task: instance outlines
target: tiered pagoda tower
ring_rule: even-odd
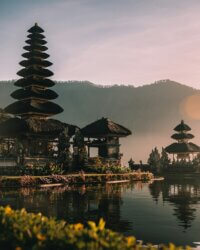
[[[17,73],[21,78],[14,83],[19,89],[13,92],[11,95],[16,101],[8,106],[4,110],[5,112],[14,115],[4,122],[0,123],[0,136],[1,142],[6,142],[8,155],[13,155],[17,157],[20,153],[23,157],[23,164],[25,164],[29,161],[45,159],[46,158],[49,162],[53,150],[58,142],[59,136],[63,133],[67,136],[71,136],[75,130],[75,126],[70,125],[51,118],[51,116],[61,113],[63,110],[59,105],[52,102],[58,95],[54,92],[55,91],[48,89],[56,84],[51,80],[47,78],[54,74],[49,70],[47,68],[53,64],[50,61],[46,60],[49,56],[46,52],[48,48],[45,46],[47,42],[45,41],[44,30],[36,24],[27,31],[29,32],[24,49],[27,51],[21,55],[26,59],[20,62],[20,65],[24,68],[17,72]],[[2,156],[5,157],[5,152]]]
[[[28,45],[23,47],[27,52],[21,55],[27,60],[20,61],[20,65],[25,67],[16,73],[21,77],[23,77],[15,82],[15,86],[22,87],[11,94],[13,98],[19,100],[5,108],[5,111],[16,116],[19,116],[24,119],[32,118],[43,119],[59,113],[64,110],[58,105],[50,101],[51,100],[56,99],[58,95],[54,91],[47,89],[55,84],[53,81],[47,78],[53,75],[51,71],[46,68],[52,65],[52,63],[46,60],[50,56],[44,52],[48,49],[45,45],[47,43],[44,39],[45,37],[42,33],[45,31],[36,24],[27,31],[30,33],[28,36],[29,39],[25,41]]]
[[[173,159],[175,159],[174,156],[176,155],[177,160],[190,160],[190,156],[200,152],[200,147],[193,143],[189,142],[189,140],[194,138],[194,135],[190,133],[187,132],[191,130],[191,128],[186,124],[185,124],[183,120],[182,120],[180,124],[177,125],[174,129],[177,133],[174,134],[170,137],[178,142],[174,143],[173,143],[165,148],[166,152],[170,153],[168,154],[173,154]]]

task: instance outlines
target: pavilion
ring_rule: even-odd
[[[188,132],[189,131],[192,129],[186,124],[185,124],[183,120],[182,120],[180,124],[179,124],[173,129],[177,132],[170,137],[178,142],[173,143],[165,148],[166,152],[173,155],[173,159],[174,161],[176,156],[176,160],[185,160],[187,161],[191,159],[191,156],[193,156],[200,152],[200,147],[197,145],[191,142],[189,142],[189,140],[194,138],[194,135]]]
[[[119,139],[121,137],[125,137],[132,134],[130,130],[114,122],[107,118],[102,118],[88,125],[81,129],[82,136],[89,139],[85,142],[88,148],[88,159],[90,156],[90,148],[94,147],[98,149],[98,156],[109,162],[120,162],[122,155],[120,152],[120,148]]]

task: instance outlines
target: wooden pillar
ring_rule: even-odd
[[[90,147],[89,142],[90,144],[90,139],[88,137],[88,158],[90,158]]]

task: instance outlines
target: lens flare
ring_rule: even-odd
[[[181,110],[184,114],[185,115],[189,118],[195,120],[200,120],[200,94],[195,94],[197,95],[192,95],[188,97],[184,100],[183,105],[181,105]]]

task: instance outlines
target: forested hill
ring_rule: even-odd
[[[58,82],[54,88],[59,95],[59,97],[56,101],[64,108],[64,112],[57,117],[68,123],[75,124],[81,127],[101,117],[109,117],[115,121],[124,125],[133,130],[134,133],[144,133],[164,131],[165,129],[173,127],[180,119],[185,118],[180,109],[180,104],[189,96],[200,92],[199,91],[187,86],[168,80],[160,81],[149,85],[145,85],[141,87],[125,86],[121,85],[121,86],[116,85],[107,87],[102,87],[89,82],[70,81],[64,82]],[[9,103],[13,102],[13,101],[9,94],[14,90],[13,81],[5,82],[1,81],[0,84],[0,107],[4,107]]]
[[[121,140],[122,144],[122,149],[124,162],[126,162],[132,157],[137,162],[140,160],[146,161],[152,148],[156,146],[160,148],[167,145],[172,142],[171,136],[174,128],[182,118],[192,127],[192,132],[195,136],[194,142],[200,145],[200,121],[193,121],[183,113],[183,104],[188,97],[195,94],[200,94],[200,91],[173,81],[168,80],[158,82],[140,87],[126,86],[117,86],[103,87],[87,82],[70,81],[66,82],[59,82],[53,89],[60,95],[56,101],[64,108],[64,112],[57,117],[70,124],[74,124],[82,127],[95,120],[102,117],[108,117],[132,130],[133,135]],[[9,82],[0,82],[0,108],[5,106],[14,101],[9,95],[15,88],[12,81]]]

